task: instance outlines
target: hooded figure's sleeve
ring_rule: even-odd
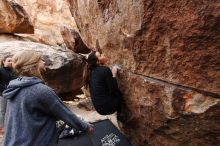
[[[48,112],[47,114],[51,114],[51,115],[56,117],[56,118],[61,120],[65,122],[70,126],[82,131],[86,131],[88,128],[88,123],[85,122],[81,120],[72,112],[66,107],[60,99],[55,93],[52,89],[48,88],[43,94],[41,98],[41,101],[45,108]]]

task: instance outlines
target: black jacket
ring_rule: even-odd
[[[112,77],[112,73],[109,67],[99,66],[92,70],[91,70],[89,78],[89,87],[91,95],[92,101],[95,107],[98,106],[103,106],[107,105],[112,102],[115,98],[120,98],[121,94],[118,88],[118,85],[116,79]]]
[[[2,67],[1,69],[0,67],[0,96],[2,96],[2,92],[7,88],[7,86],[11,80],[12,80],[16,78],[16,74],[14,70],[11,68],[6,67]]]

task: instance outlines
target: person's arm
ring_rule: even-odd
[[[108,67],[105,73],[106,75],[106,83],[109,89],[109,92],[112,94],[116,93],[115,94],[117,93],[119,89],[118,88],[117,80],[116,79],[116,75],[113,75],[110,69]]]
[[[48,113],[48,114],[52,114],[54,116],[58,119],[60,119],[67,123],[67,125],[68,125],[82,131],[87,131],[91,128],[90,124],[87,123],[81,120],[73,113],[68,109],[54,92],[52,89],[48,88],[49,89],[45,91],[47,92],[42,93],[42,96],[41,101],[45,108],[47,108],[49,112]]]

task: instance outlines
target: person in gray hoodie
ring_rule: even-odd
[[[56,146],[58,141],[58,135],[56,127],[56,120],[62,120],[70,126],[75,128],[83,132],[88,132],[90,135],[93,131],[92,125],[81,120],[64,105],[63,103],[51,88],[44,84],[44,83],[41,79],[41,71],[44,70],[44,63],[41,59],[41,54],[34,51],[23,51],[14,55],[12,59],[12,65],[20,76],[16,79],[10,82],[7,88],[3,93],[3,97],[8,99],[7,115],[5,133],[3,142],[3,146]]]

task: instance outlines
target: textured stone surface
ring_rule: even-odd
[[[123,130],[131,139],[134,146],[184,146],[205,145],[210,146],[219,145],[220,141],[220,121],[219,117],[220,105],[220,45],[220,0],[181,0],[177,1],[165,0],[156,1],[151,0],[69,0],[70,5],[70,9],[78,27],[80,34],[86,45],[94,50],[101,49],[105,54],[111,58],[110,63],[116,63],[120,65],[124,71],[120,74],[119,79],[120,87],[124,94],[125,103],[123,111],[127,122],[124,123]]]
[[[150,0],[111,0],[107,1],[103,0],[69,0],[71,12],[74,17],[81,36],[89,48],[96,50],[98,45],[108,55],[112,58],[111,62],[116,62],[121,64],[126,68],[136,73],[152,77],[174,83],[214,93],[220,95],[220,51],[219,47],[220,37],[220,0],[179,0],[181,1],[163,0],[158,1]]]
[[[85,45],[80,36],[78,32],[75,30],[66,26],[65,26],[61,28],[61,34],[63,38],[65,44],[67,48],[75,52],[76,53],[88,53],[90,52],[89,48]]]
[[[23,8],[23,7],[12,1],[8,2],[7,0],[0,0],[0,33],[34,33],[34,28],[30,20],[28,15],[24,9]]]
[[[33,23],[35,29],[35,33],[32,35],[22,35],[22,36],[32,40],[33,41],[54,46],[64,46],[65,48],[65,44],[61,34],[60,30],[63,26],[67,26],[76,29],[76,27],[74,19],[71,15],[67,2],[64,0],[14,0],[18,3],[24,7],[24,8],[30,16],[31,19]]]
[[[19,36],[18,36],[11,34],[0,34],[0,42],[14,41],[20,40],[24,41],[22,40],[26,40],[25,39]],[[28,41],[27,39],[26,41]]]
[[[135,146],[175,146],[192,146],[199,145],[212,146],[220,144],[220,106],[220,99],[214,98],[194,91],[190,89],[184,88],[169,84],[165,82],[130,73],[121,73],[119,79],[120,87],[124,94],[126,106],[123,107],[123,113],[127,112],[126,121],[123,126],[123,130],[130,138]]]
[[[13,54],[19,51],[24,50],[35,50],[41,52],[42,52],[46,62],[46,72],[42,74],[47,84],[51,87],[58,93],[75,92],[79,90],[82,86],[82,76],[83,68],[84,64],[81,57],[73,52],[67,49],[66,50],[62,49],[59,47],[52,47],[45,45],[37,43],[29,42],[15,41],[12,41],[8,42],[4,42],[0,43],[0,56],[2,56],[6,54]]]

